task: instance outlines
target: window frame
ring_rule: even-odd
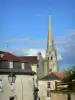
[[[47,88],[51,88],[51,83],[49,82],[47,82]]]
[[[9,100],[17,100],[17,96],[15,95],[11,96],[10,95]]]
[[[9,61],[9,69],[13,69],[13,61]]]
[[[51,91],[49,90],[47,90],[47,96],[48,98],[51,97]]]
[[[51,60],[52,62],[53,58],[51,55]]]
[[[23,62],[21,63],[22,69],[23,71],[25,68],[25,63]]]

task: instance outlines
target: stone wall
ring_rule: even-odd
[[[47,80],[43,81],[45,80],[39,80],[38,83],[38,87],[39,89],[38,94],[40,98],[40,100],[45,100],[49,99],[47,96],[47,90],[55,90],[55,81],[56,81],[60,82],[57,80],[53,80],[51,81]],[[47,82],[50,82],[50,87],[52,88],[47,88]]]
[[[72,94],[71,96],[71,100],[75,100],[75,94]]]
[[[71,95],[59,93],[51,93],[51,100],[75,100],[75,94],[69,94]]]
[[[34,88],[33,85],[34,87],[33,82],[33,76],[27,75],[16,75],[16,80],[15,81],[14,88],[12,91],[13,86],[12,88],[8,81],[8,76],[6,75],[1,75],[3,76],[0,75],[1,78],[2,76],[2,87],[3,89],[1,93],[0,91],[0,100],[10,100],[11,96],[12,97],[16,98],[13,100],[34,100],[34,91],[33,90]]]

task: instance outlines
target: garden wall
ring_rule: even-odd
[[[51,93],[51,100],[75,100],[75,94],[69,94],[57,93]]]

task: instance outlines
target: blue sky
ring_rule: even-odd
[[[64,45],[68,44],[67,39],[67,38],[71,40],[69,36],[66,35],[69,33],[75,33],[75,32],[72,32],[72,30],[75,30],[75,0],[0,0],[0,46],[1,50],[4,50],[9,51],[15,54],[19,55],[23,55],[29,53],[35,52],[38,50],[42,51],[44,54],[44,50],[46,47],[46,43],[48,31],[48,17],[50,13],[52,16],[52,24],[53,32],[55,39],[56,43],[55,43],[58,54],[62,57],[59,58],[62,58],[61,61],[59,61],[60,70],[62,70],[66,67],[71,65],[74,64],[75,61],[74,61],[70,63],[69,61],[70,56],[68,57],[67,58],[67,54],[61,51],[67,51],[70,55],[71,51],[72,50],[68,51],[68,49],[65,50],[65,48],[62,44],[61,41],[62,39],[62,42],[67,42],[66,44],[64,43]],[[74,59],[72,56],[71,60]],[[66,57],[64,57],[65,55],[66,55]],[[70,45],[69,47],[71,48]],[[60,46],[59,44],[60,42]]]

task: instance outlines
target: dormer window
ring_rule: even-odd
[[[24,63],[22,63],[22,69],[26,69],[24,67]]]
[[[13,68],[13,62],[9,62],[9,68]]]

